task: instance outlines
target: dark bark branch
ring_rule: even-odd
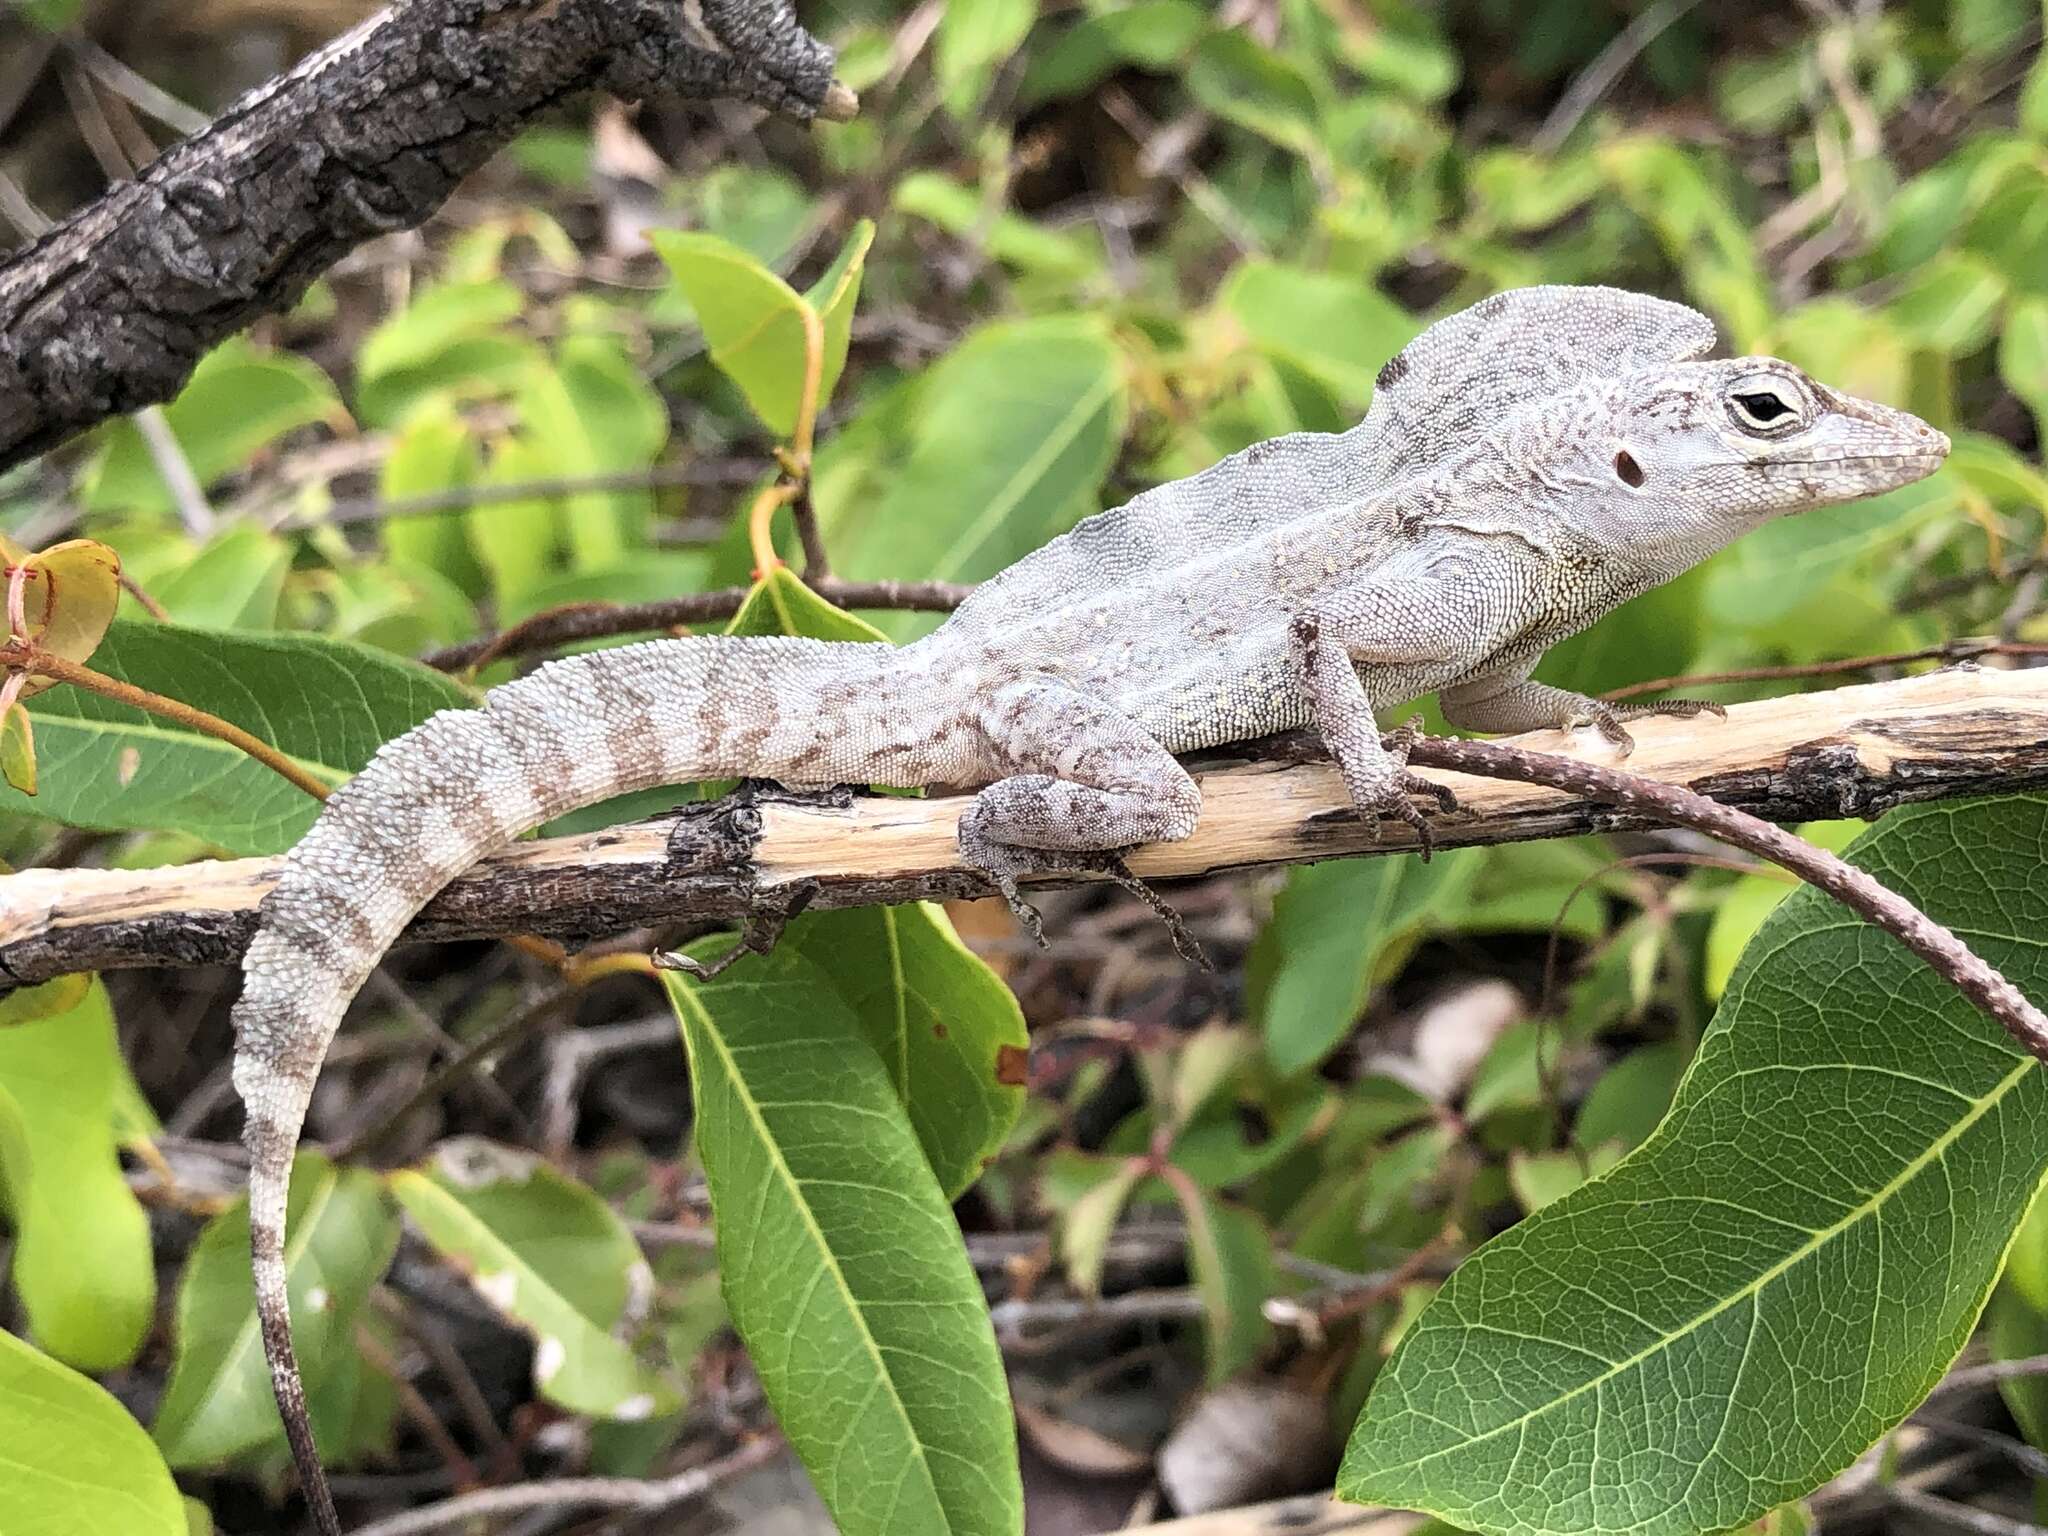
[[[766,797],[730,800],[599,833],[526,843],[486,861],[442,892],[408,932],[411,942],[533,932],[583,939],[669,921],[724,922],[784,908],[803,892],[818,909],[984,895],[983,878],[959,864],[954,832],[966,798]],[[1920,677],[1732,706],[1727,720],[1640,722],[1630,773],[1691,788],[1775,822],[1877,814],[1903,802],[2048,788],[2048,669],[2009,672],[1961,668]],[[246,859],[147,871],[35,870],[0,879],[0,967],[24,984],[77,970],[235,962],[246,945],[278,860]],[[1350,808],[1339,777],[1324,763],[1264,764],[1202,773],[1205,812],[1193,838],[1137,851],[1130,868],[1150,880],[1414,848],[1408,828],[1391,823],[1378,843]],[[1672,819],[1671,807],[1638,798],[1618,806],[1595,803],[1613,789],[1590,778],[1566,792],[1446,773],[1465,810],[1433,822],[1441,848],[1649,827]],[[1515,773],[1526,768],[1511,746],[1432,740],[1416,747],[1415,762]],[[1541,732],[1516,742],[1613,760],[1604,743]]]
[[[783,0],[402,0],[227,109],[218,120],[0,265],[0,470],[50,448],[104,419],[171,398],[208,349],[259,317],[288,307],[316,276],[366,237],[419,224],[477,167],[544,109],[588,89],[643,95],[734,96],[801,118],[850,116],[854,98],[832,78],[832,54],[797,25]]]

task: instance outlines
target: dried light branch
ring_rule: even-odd
[[[366,238],[420,224],[461,182],[538,114],[581,92],[740,98],[800,119],[851,117],[856,101],[832,76],[833,57],[795,22],[788,6],[766,0],[706,0],[689,7],[658,0],[400,0],[229,109],[0,266],[0,470],[47,450],[106,418],[170,399],[208,349],[258,318],[288,307],[321,272]]]
[[[1539,732],[1506,744],[1428,740],[1415,753],[1457,792],[1465,811],[1434,823],[1439,846],[1454,847],[1654,826],[1671,819],[1672,806],[1644,798],[1629,776],[1687,786],[1773,822],[1875,814],[1904,802],[2048,787],[2048,671],[1958,670],[1733,706],[1726,720],[1642,721],[1629,774],[1617,785],[1592,758],[1617,761],[1603,742]],[[983,878],[960,863],[954,837],[965,799],[765,795],[685,808],[669,816],[589,834],[527,842],[487,860],[443,891],[408,932],[413,942],[532,932],[582,939],[665,922],[716,924],[786,909],[801,898],[820,909],[986,894]],[[239,958],[280,861],[245,859],[146,871],[41,869],[0,879],[0,966],[23,984],[82,969],[229,963]],[[1327,764],[1266,762],[1202,772],[1205,814],[1190,840],[1138,850],[1129,865],[1148,880],[1414,848],[1406,826],[1388,825],[1379,844],[1351,810],[1339,777]],[[1449,772],[1444,767],[1518,776],[1579,774],[1559,790]],[[1530,768],[1528,748],[1543,748],[1544,762]]]

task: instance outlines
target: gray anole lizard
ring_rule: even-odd
[[[1369,416],[1346,434],[1297,434],[1258,445],[1079,525],[979,588],[937,632],[905,648],[773,638],[656,640],[555,662],[491,692],[483,709],[444,712],[386,746],[329,804],[287,861],[247,955],[233,1078],[248,1107],[252,1245],[261,1332],[296,1464],[323,1534],[340,1532],[313,1442],[290,1336],[283,1241],[288,1175],[316,1075],[348,1002],[417,910],[463,869],[540,822],[626,790],[722,777],[768,777],[790,785],[981,786],[959,828],[961,855],[1021,910],[1018,879],[1078,857],[1188,836],[1201,813],[1201,791],[1174,754],[1309,725],[1329,747],[1360,815],[1426,824],[1411,795],[1450,796],[1406,769],[1403,743],[1383,744],[1375,712],[1433,690],[1453,727],[1500,732],[1586,723],[1625,747],[1627,718],[1710,707],[1686,701],[1613,706],[1529,680],[1544,649],[1776,516],[1854,499],[1917,481],[1942,463],[1948,439],[1908,413],[1839,395],[1774,358],[1699,361],[1715,342],[1710,321],[1680,304],[1603,288],[1534,288],[1500,295],[1434,325],[1381,368]]]

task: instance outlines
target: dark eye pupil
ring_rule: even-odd
[[[1791,408],[1777,395],[1767,392],[1736,396],[1737,401],[1749,416],[1762,423],[1769,423],[1791,414]]]

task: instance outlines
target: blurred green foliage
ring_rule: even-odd
[[[1833,385],[1914,409],[1956,439],[1944,471],[1890,497],[1778,522],[1549,654],[1538,675],[1593,693],[1655,676],[1801,665],[1982,633],[2048,640],[2037,591],[2012,579],[2048,550],[2048,73],[2036,0],[1924,0],[1888,7],[1661,6],[1637,53],[1616,53],[1631,8],[1560,1],[1281,0],[1220,11],[1193,1],[853,3],[825,23],[863,116],[706,158],[672,120],[563,113],[534,128],[419,245],[382,245],[254,339],[222,347],[163,416],[207,502],[194,508],[133,422],[0,487],[0,525],[33,546],[71,531],[107,542],[173,621],[118,620],[94,664],[247,726],[331,782],[424,714],[473,695],[417,658],[552,609],[753,583],[740,633],[872,634],[782,571],[756,572],[744,511],[802,435],[807,329],[823,338],[810,502],[838,577],[978,581],[1100,508],[1268,436],[1347,427],[1368,407],[1376,368],[1430,319],[1510,285],[1598,281],[1681,297],[1713,315],[1729,349],[1784,355]],[[1713,1142],[1655,1130],[1674,1097],[1694,1125],[1714,1079],[1682,1076],[1725,989],[1717,1048],[1766,1053],[1777,974],[1753,934],[1832,944],[1815,902],[1758,875],[1624,868],[1595,841],[1324,866],[1277,883],[1204,1029],[1121,1035],[1117,1063],[1056,1064],[1025,1096],[1017,1003],[936,908],[799,921],[776,959],[673,994],[689,1044],[729,1310],[846,1531],[1015,1529],[1013,1474],[929,1475],[892,1507],[890,1478],[905,1464],[1008,1454],[1010,1423],[974,1280],[950,1240],[948,1197],[994,1225],[1053,1226],[1067,1279],[1097,1291],[1116,1224],[1136,1211],[1178,1217],[1208,1379],[1322,1350],[1334,1426],[1346,1431],[1391,1351],[1467,1350],[1493,1320],[1429,1307],[1441,1266],[1528,1212],[1545,1212],[1462,1284],[1550,1306],[1543,1283],[1597,1285],[1604,1252],[1560,1240],[1615,1190],[1682,1179]],[[650,1282],[615,1211],[644,1205],[657,1160],[636,1146],[618,1191],[497,1147],[489,1180],[444,1159],[384,1178],[307,1159],[295,1185],[295,1293],[321,1291],[324,1321],[299,1323],[324,1447],[347,1466],[392,1443],[396,1397],[350,1332],[391,1326],[365,1299],[389,1260],[400,1206],[502,1319],[534,1342],[533,1395],[604,1420],[598,1463],[644,1468],[680,1434],[691,1363],[721,1319],[702,1269],[659,1255]],[[47,1356],[108,1370],[135,1354],[149,1303],[114,1148],[155,1134],[121,1115],[104,993],[45,1000],[93,1019],[0,1049],[0,1140],[23,1317]],[[312,803],[215,740],[68,688],[32,700],[39,794],[0,789],[0,845],[25,862],[80,828],[127,862],[280,850],[311,820]],[[281,1442],[258,1374],[231,1210],[183,1257],[157,1441],[176,1466],[276,1467]],[[2032,1161],[1979,1180],[1933,1131],[1913,1164],[1964,1182],[1979,1222],[1951,1255],[1972,1281],[1932,1330],[1858,1312],[1889,1372],[1885,1406],[1773,1476],[1774,1494],[1819,1482],[1907,1407],[1966,1334],[2037,1170]],[[1963,825],[1929,815],[1866,853],[1995,933],[2044,857],[2019,805]],[[1468,1452],[1427,1478],[1389,1472],[1439,1410],[1396,1365],[1346,1486],[1398,1493],[1491,1530],[1573,1519]],[[1455,1080],[1432,1085],[1359,1037],[1453,983],[1497,971],[1528,995]],[[85,1318],[51,1312],[48,1123],[77,1115],[75,1241],[112,1244],[111,1297]],[[1998,1353],[2039,1353],[2048,1329],[2040,1216],[2023,1227],[1989,1330]],[[1688,1531],[1763,1512],[1719,1492],[1626,1525],[1594,1487],[1585,1526]],[[1307,1342],[1269,1327],[1270,1297],[1322,1307],[1329,1269],[1378,1276]],[[805,1385],[829,1369],[882,1407],[846,1441]],[[1569,1372],[1473,1353],[1499,1376],[1529,1368],[1533,1419],[1570,1417]],[[1831,1109],[1791,1090],[1757,1112],[1760,1142]],[[465,1001],[455,1032],[474,1039],[509,1008],[502,982]],[[1687,1363],[1703,1381],[1745,1357],[1701,1334]],[[2012,1409],[2038,1442],[2048,1409],[2022,1385]],[[938,620],[892,612],[875,627],[900,642]],[[1767,1154],[1779,1172],[1830,1155],[1820,1142]],[[58,1041],[66,1091],[31,1105]],[[1806,986],[1853,1016],[1876,983],[1863,989]],[[1783,679],[1722,685],[1727,700],[1803,686]],[[619,148],[642,131],[686,170]],[[797,538],[780,513],[775,548],[800,567]]]

